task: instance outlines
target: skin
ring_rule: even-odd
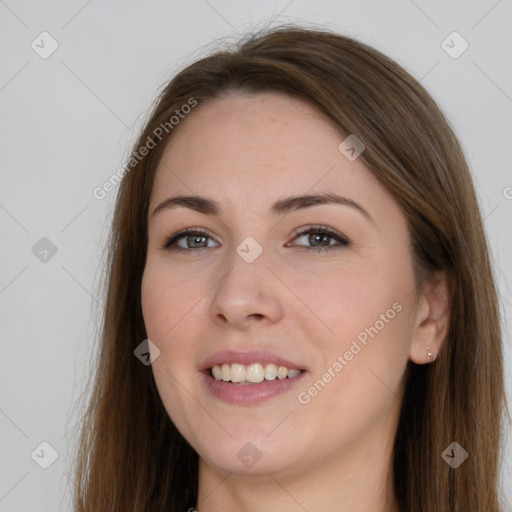
[[[309,104],[276,92],[248,96],[234,93],[198,106],[179,126],[166,150],[156,175],[148,216],[148,251],[141,292],[146,332],[161,352],[152,365],[156,384],[170,418],[200,456],[198,504],[189,504],[200,512],[235,510],[256,511],[329,510],[358,512],[397,511],[390,466],[408,359],[418,364],[429,363],[427,345],[434,360],[446,333],[447,315],[446,287],[427,285],[419,301],[416,297],[407,223],[399,205],[360,158],[350,162],[337,148],[345,136]],[[198,365],[213,353],[223,350],[269,350],[309,370],[298,386],[261,403],[250,405],[229,404],[213,396],[205,386]],[[366,327],[372,326],[397,302],[403,307],[345,366],[306,404],[299,402],[298,394],[305,391],[327,371]],[[269,212],[272,203],[285,197],[333,191],[361,204],[372,220],[350,206],[318,205],[276,217]],[[201,195],[217,200],[223,209],[219,218],[179,206],[150,215],[158,204],[174,195]],[[161,248],[171,235],[186,227],[207,229],[207,248],[179,252]],[[304,248],[322,244],[295,234],[296,227],[327,225],[349,241],[348,247],[327,236],[330,252],[317,253]],[[249,265],[235,249],[249,235],[264,249],[260,256]],[[263,456],[252,468],[244,467],[236,453],[250,441]],[[179,244],[191,247],[185,234]]]

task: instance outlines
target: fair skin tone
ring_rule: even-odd
[[[275,92],[250,96],[234,94],[199,105],[173,135],[157,171],[149,209],[147,258],[142,285],[142,306],[148,338],[161,350],[151,367],[164,405],[175,425],[200,456],[199,487],[198,511],[306,511],[378,512],[398,510],[393,491],[390,465],[408,359],[422,365],[435,359],[447,329],[446,295],[440,287],[426,286],[423,296],[417,301],[406,220],[397,203],[360,158],[350,161],[337,149],[344,136],[309,104]],[[206,386],[200,363],[222,350],[265,350],[295,363],[305,371],[291,388],[258,403],[243,404],[226,402]],[[275,215],[270,211],[274,202],[290,197],[334,192],[360,205],[320,204]],[[183,206],[152,211],[167,198],[178,195],[207,197],[219,203],[219,215],[205,214]],[[263,249],[251,264],[236,249],[249,236]],[[162,249],[168,238],[184,228],[201,228],[206,234],[183,236],[169,249]],[[248,442],[260,459],[249,468],[237,455]],[[313,228],[326,225],[348,241],[347,246]],[[312,226],[308,234],[295,234],[296,228]],[[375,328],[364,344],[359,341],[371,326]],[[313,384],[320,379],[324,382],[318,391]],[[324,253],[305,248],[323,247]]]

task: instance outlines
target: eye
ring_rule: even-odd
[[[326,226],[307,226],[309,227],[298,228],[295,232],[297,236],[297,239],[306,238],[306,242],[312,244],[310,247],[306,246],[304,248],[308,251],[320,253],[326,252],[348,246],[349,244],[348,240],[342,235],[336,231]],[[302,247],[304,247],[300,244],[297,244]],[[334,244],[330,243],[334,241]]]
[[[296,244],[308,251],[313,251],[318,253],[322,253],[348,246],[349,242],[345,237],[336,231],[326,226],[309,226],[295,229],[296,239],[306,238],[304,239],[313,246],[305,246],[301,244]],[[213,241],[208,232],[199,228],[186,228],[174,234],[168,238],[162,247],[163,249],[187,252],[214,247],[216,246],[209,244],[208,240]]]
[[[162,248],[165,249],[183,251],[189,251],[192,249],[201,249],[211,247],[208,243],[208,239],[211,239],[210,235],[204,230],[197,228],[189,228],[182,230],[168,238]]]

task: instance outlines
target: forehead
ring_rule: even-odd
[[[341,136],[335,128],[331,125],[308,103],[276,92],[248,96],[237,94],[210,101],[196,108],[172,137],[164,157],[193,171],[213,167],[222,171],[233,168],[242,172],[253,167],[266,168],[274,168],[285,163],[288,168],[290,163],[300,164],[306,157],[308,161],[314,160],[319,151],[325,152],[331,145],[331,157],[336,154],[337,142]]]
[[[217,198],[220,202],[237,203],[241,207],[262,207],[280,197],[304,194],[313,191],[337,192],[346,195],[357,201],[370,203],[367,209],[372,210],[372,196],[388,193],[360,158],[350,162],[337,148],[346,137],[334,124],[307,102],[279,93],[266,93],[255,95],[231,95],[199,105],[182,123],[172,137],[164,153],[156,175],[152,200],[153,204],[171,194],[199,194]]]

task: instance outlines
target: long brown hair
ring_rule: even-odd
[[[134,357],[134,350],[146,337],[141,307],[141,282],[147,249],[147,214],[154,176],[166,144],[179,125],[171,127],[169,120],[175,111],[192,100],[200,104],[233,91],[250,94],[278,91],[306,100],[333,121],[343,134],[355,134],[366,146],[361,158],[399,202],[408,222],[414,267],[418,284],[440,270],[449,277],[451,290],[450,330],[435,363],[424,365],[409,363],[405,392],[392,462],[396,495],[402,512],[496,512],[500,509],[498,492],[501,431],[505,406],[499,309],[484,230],[471,177],[459,143],[440,109],[421,85],[394,61],[354,39],[319,29],[285,26],[256,33],[227,49],[219,50],[181,70],[163,89],[134,148],[134,154],[151,139],[156,143],[143,158],[134,160],[120,183],[109,244],[105,308],[94,388],[83,424],[76,466],[76,512],[131,511],[184,511],[197,504],[198,456],[173,425],[160,400],[150,368]],[[455,470],[442,459],[442,452],[455,441],[469,453],[468,459]],[[166,125],[161,135],[157,128]]]

